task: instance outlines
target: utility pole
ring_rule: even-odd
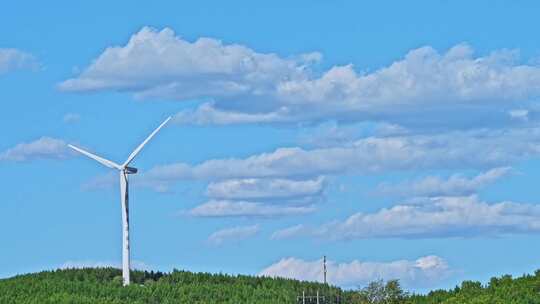
[[[324,280],[324,284],[327,284],[327,271],[326,260],[326,256],[324,256],[323,259],[323,266]]]

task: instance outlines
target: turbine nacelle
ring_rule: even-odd
[[[123,171],[128,174],[136,174],[138,171],[138,169],[133,167],[130,167],[126,166]]]

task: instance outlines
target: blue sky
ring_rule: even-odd
[[[464,279],[488,280],[492,276],[508,273],[517,275],[538,269],[540,220],[538,177],[540,150],[539,106],[540,88],[540,44],[534,39],[539,5],[532,1],[424,1],[361,3],[357,1],[274,1],[270,4],[235,1],[190,3],[129,1],[49,4],[20,1],[3,5],[0,15],[0,127],[4,130],[0,150],[2,201],[0,205],[0,277],[58,267],[120,264],[120,207],[115,173],[67,150],[66,143],[74,143],[120,163],[169,114],[174,119],[141,153],[133,164],[142,172],[131,180],[132,257],[137,267],[166,270],[175,268],[199,271],[276,275],[320,281],[320,258],[329,256],[329,282],[350,288],[378,278],[398,278],[413,291],[451,286]]]

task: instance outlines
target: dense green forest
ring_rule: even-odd
[[[0,280],[0,303],[181,303],[301,303],[297,297],[304,292],[306,296],[313,296],[318,292],[325,299],[319,298],[319,303],[383,303],[387,304],[478,303],[540,303],[540,270],[533,275],[527,275],[517,278],[506,276],[491,279],[488,284],[483,285],[478,282],[467,281],[452,290],[438,290],[425,295],[409,294],[401,289],[398,281],[374,282],[361,289],[345,291],[335,287],[318,283],[293,280],[248,276],[233,276],[221,274],[194,273],[176,270],[171,273],[132,271],[132,284],[127,287],[122,287],[121,271],[113,268],[88,268],[59,270],[16,276],[12,278]],[[316,303],[315,297],[306,298],[306,304]]]

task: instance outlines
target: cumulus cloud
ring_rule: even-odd
[[[11,71],[23,69],[34,69],[38,67],[38,63],[34,56],[30,54],[17,49],[9,48],[0,48],[0,75]]]
[[[66,143],[62,140],[49,137],[41,137],[40,139],[26,143],[21,143],[0,153],[0,161],[7,161],[20,162],[29,161],[37,159],[64,159],[72,155],[71,151],[68,150]]]
[[[311,213],[317,210],[312,206],[281,206],[271,205],[255,202],[239,201],[215,200],[211,200],[186,212],[187,215],[198,217],[276,217],[296,215],[301,215]]]
[[[267,179],[252,178],[246,179],[235,179],[213,182],[208,185],[206,193],[208,197],[219,199],[246,200],[277,200],[281,201],[286,200],[301,200],[321,195],[324,188],[324,178],[320,177],[312,180]]]
[[[356,287],[365,285],[373,281],[381,279],[385,280],[398,279],[407,287],[433,287],[441,280],[452,274],[446,261],[438,256],[425,256],[412,261],[408,260],[400,260],[388,262],[374,262],[354,260],[350,262],[340,263],[333,261],[327,261],[327,281],[332,284],[344,287]],[[316,281],[323,282],[323,277],[322,260],[308,261],[298,258],[291,257],[284,258],[261,271],[259,275],[264,276],[289,278],[307,281]]]
[[[393,195],[414,197],[423,196],[457,196],[470,195],[475,193],[482,188],[509,174],[511,170],[510,166],[495,168],[471,178],[468,178],[458,174],[452,175],[445,180],[437,176],[429,176],[419,180],[402,182],[403,183],[395,184],[382,183],[377,187],[376,192],[385,195]]]
[[[209,236],[208,241],[210,244],[218,246],[222,245],[227,242],[238,242],[249,238],[254,236],[259,233],[260,229],[259,225],[254,225],[250,226],[241,226],[219,230],[213,233]]]
[[[201,38],[191,43],[179,37],[169,28],[158,31],[149,27],[145,27],[135,34],[124,47],[109,47],[87,68],[78,77],[61,82],[59,88],[66,91],[86,91],[107,90],[130,91],[141,97],[156,96],[172,98],[179,100],[214,97],[225,98],[242,95],[268,95],[273,89],[274,84],[282,79],[302,77],[305,63],[313,60],[316,56],[305,56],[301,59],[283,59],[274,54],[262,54],[244,46],[233,44],[224,44],[219,40],[208,38]]]
[[[274,232],[275,238],[283,238],[309,235],[315,237],[336,240],[373,238],[421,238],[472,237],[484,236],[493,237],[521,234],[538,233],[540,229],[540,205],[510,202],[503,202],[492,204],[480,201],[475,195],[465,197],[446,197],[424,198],[418,199],[406,204],[399,204],[389,208],[385,208],[373,213],[356,213],[344,220],[338,220],[324,224],[318,227],[300,227]]]
[[[189,109],[176,115],[176,122],[195,124],[272,123],[309,122],[333,119],[340,121],[384,121],[393,123],[449,126],[451,121],[456,125],[474,125],[490,123],[493,119],[511,121],[502,109],[511,107],[517,102],[526,104],[540,94],[540,66],[520,64],[517,51],[500,50],[484,56],[475,56],[472,47],[461,43],[441,53],[428,46],[409,51],[404,57],[384,67],[369,73],[358,72],[352,65],[334,66],[321,73],[313,73],[312,64],[321,60],[321,54],[315,53],[284,58],[274,54],[259,53],[248,47],[236,44],[225,44],[213,38],[201,38],[193,42],[186,41],[167,28],[160,31],[145,27],[132,36],[125,46],[109,47],[76,78],[69,79],[59,84],[61,90],[82,92],[103,90],[129,92],[140,98],[155,97],[179,100],[211,100],[195,109]],[[467,115],[448,115],[450,110],[455,113],[467,112]]]
[[[217,99],[214,103],[201,105],[198,109],[179,113],[179,122],[196,124],[207,123],[246,123],[245,119],[235,120],[241,111],[250,115],[250,120],[261,118],[258,122],[265,123],[313,122],[331,119],[339,121],[380,121],[416,127],[429,125],[441,128],[455,127],[470,127],[512,123],[501,109],[512,107],[516,101],[526,105],[540,94],[540,68],[536,66],[519,65],[515,54],[511,52],[499,51],[484,57],[474,57],[472,49],[466,45],[458,45],[441,54],[429,46],[410,51],[405,57],[380,70],[365,74],[360,74],[350,65],[333,67],[318,78],[311,75],[279,82],[275,86],[276,92],[265,101],[264,110],[255,111],[241,108],[241,101],[232,107],[224,100]],[[457,115],[466,111],[467,115]]]

